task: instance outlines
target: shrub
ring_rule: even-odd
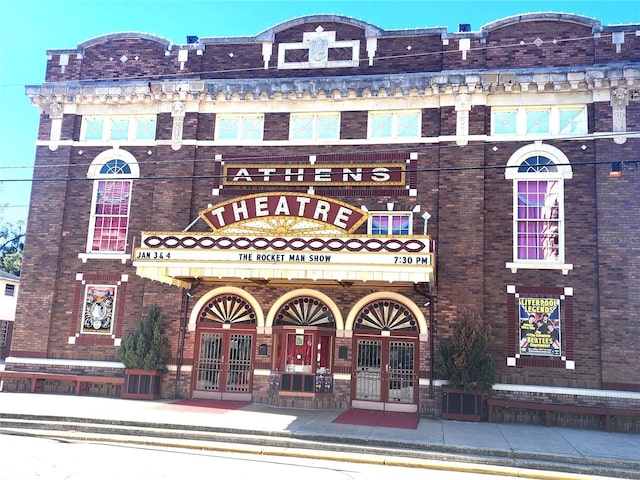
[[[439,357],[437,368],[449,380],[449,385],[455,388],[461,388],[466,392],[476,391],[481,392],[486,392],[490,390],[495,382],[496,378],[494,361],[488,351],[488,343],[491,333],[490,327],[485,324],[481,316],[467,310],[463,311],[450,339],[440,340],[439,345]]]
[[[170,355],[170,350],[168,341],[164,334],[164,320],[157,306],[153,305],[148,309],[146,317],[141,323],[138,331],[129,333],[124,336],[118,354],[119,358],[125,365],[128,369],[140,369],[150,371],[155,370],[166,371],[166,362]]]

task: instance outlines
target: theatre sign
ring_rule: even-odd
[[[434,261],[430,237],[408,235],[391,237],[358,235],[351,233],[367,220],[368,212],[330,198],[300,193],[276,192],[237,198],[211,207],[201,212],[200,216],[211,228],[213,232],[142,232],[141,245],[133,250],[133,264],[141,276],[187,288],[197,279],[201,281],[213,281],[239,279],[260,280],[290,280],[354,282],[385,282],[432,283],[434,279]]]

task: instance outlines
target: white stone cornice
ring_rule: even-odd
[[[182,79],[119,85],[115,86],[111,83],[85,85],[75,82],[27,86],[26,93],[34,105],[47,107],[53,103],[99,104],[104,105],[127,105],[139,103],[171,103],[179,100],[186,103],[253,101],[301,101],[311,99],[328,98],[337,100],[353,98],[387,98],[444,95],[481,91],[487,94],[501,93],[598,91],[623,86],[629,89],[640,88],[640,63],[599,67],[536,69],[515,69],[511,71],[484,70],[466,71],[431,72],[397,75],[370,75],[318,78],[298,78],[199,80],[191,81]]]

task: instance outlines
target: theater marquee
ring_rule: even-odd
[[[213,232],[142,232],[141,245],[133,250],[132,260],[139,276],[187,288],[197,281],[271,280],[290,281],[333,281],[341,283],[376,282],[434,283],[435,264],[430,237],[423,235],[401,235],[389,236],[357,235],[352,233],[367,220],[369,213],[342,201],[310,194],[286,192],[273,192],[235,198],[210,207],[199,214]]]

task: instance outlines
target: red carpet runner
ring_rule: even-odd
[[[416,429],[419,421],[419,413],[414,413],[394,412],[359,409],[350,409],[339,415],[333,422],[336,423],[358,425],[397,428]]]

